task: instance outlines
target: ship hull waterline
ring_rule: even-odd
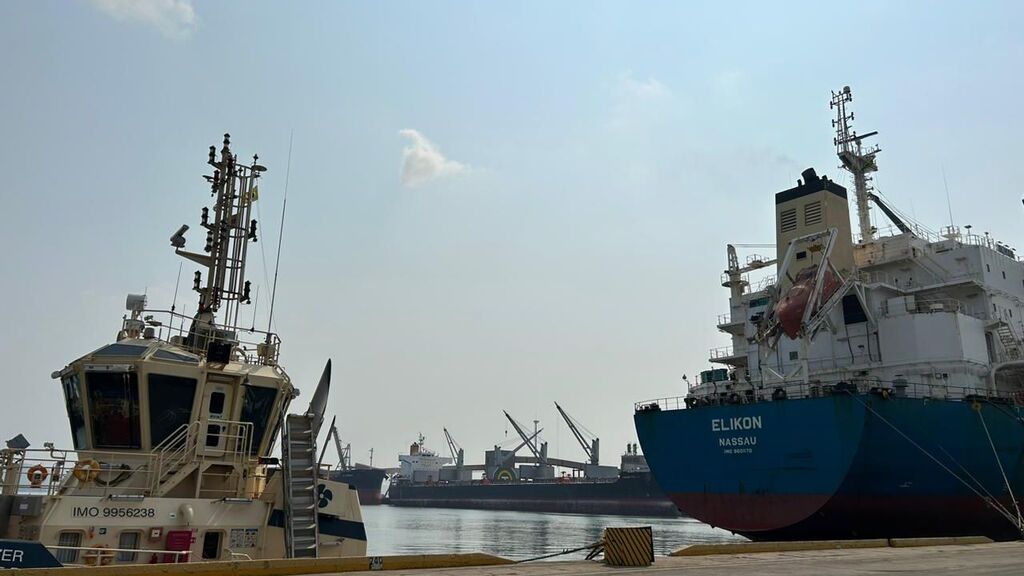
[[[843,394],[832,396],[737,405],[708,406],[682,410],[641,409],[634,415],[638,437],[656,479],[683,514],[755,540],[786,540],[983,535],[1002,540],[1022,537],[1016,526],[974,491],[998,500],[1015,514],[1008,485],[1018,497],[1024,492],[1024,426],[1020,407],[954,400],[893,398]]]
[[[385,503],[400,506],[522,511],[556,513],[639,516],[678,517],[679,513],[676,506],[657,486],[650,474],[628,474],[613,482],[523,482],[491,483],[471,482],[444,484],[395,484],[390,487]]]

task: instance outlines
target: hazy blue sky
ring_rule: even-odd
[[[707,368],[707,350],[728,341],[713,328],[717,315],[727,311],[727,293],[719,284],[727,243],[773,242],[773,193],[790,186],[807,166],[845,182],[836,168],[828,103],[830,90],[853,86],[858,128],[880,130],[878,187],[893,203],[935,228],[949,221],[941,170],[947,174],[955,220],[1021,245],[1020,175],[1024,46],[1020,3],[914,2],[501,2],[203,2],[184,0],[5,1],[0,2],[0,266],[1,440],[23,431],[36,444],[69,439],[59,387],[49,373],[116,337],[126,293],[148,290],[152,305],[169,306],[179,264],[166,239],[183,222],[194,226],[208,196],[203,180],[207,147],[229,130],[242,157],[257,153],[269,168],[259,202],[268,262],[273,258],[291,132],[294,144],[277,313],[284,364],[307,398],[326,357],[335,359],[332,405],[359,461],[374,446],[378,463],[391,465],[420,431],[440,450],[442,425],[450,428],[474,462],[506,433],[502,408],[526,422],[539,417],[554,454],[581,456],[553,407],[555,399],[601,436],[607,464],[634,438],[631,419],[634,401],[681,393],[680,377]],[[249,273],[265,297],[267,276],[257,249]]]

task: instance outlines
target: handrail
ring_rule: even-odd
[[[237,483],[233,491],[218,489],[212,491],[241,494],[247,491],[247,481],[258,476],[256,469],[258,459],[252,453],[253,423],[212,419],[204,422],[196,421],[181,426],[149,452],[129,452],[86,450],[61,450],[54,448],[0,449],[0,494],[50,496],[68,491],[97,496],[160,496],[162,484],[193,462],[200,466],[210,463],[221,463],[243,468],[243,473],[237,473]],[[209,433],[208,425],[218,425],[222,449],[201,450],[200,445]],[[88,468],[79,471],[76,465],[87,462]]]
[[[175,563],[180,563],[180,556],[190,557],[193,553],[191,550],[165,550],[138,548],[129,549],[123,548],[114,548],[91,546],[71,546],[53,545],[43,544],[48,550],[70,550],[76,552],[76,562],[68,563],[64,563],[63,566],[68,567],[91,567],[100,564],[100,557],[104,555],[109,555],[114,557],[110,559],[116,564],[120,563],[116,558],[116,554],[121,553],[130,553],[135,554],[144,553],[175,556]],[[77,562],[79,556],[83,556],[94,551],[96,562],[92,564]],[[127,561],[123,564],[138,564],[138,562],[132,561]]]
[[[220,340],[229,343],[233,346],[233,352],[247,363],[272,366],[278,364],[281,341],[276,333],[236,325],[207,322],[169,310],[157,309],[145,309],[139,313],[144,320],[126,318],[121,329],[125,337],[147,338],[182,347],[190,352],[200,355],[206,354],[205,346],[186,346],[185,342],[191,337],[206,341]],[[242,334],[253,334],[252,338],[241,339]],[[150,336],[146,335],[146,330],[154,330]]]
[[[839,379],[826,381],[795,381],[765,382],[763,386],[734,382],[723,382],[720,390],[707,390],[703,394],[692,392],[687,395],[646,400],[634,404],[634,411],[690,409],[713,405],[757,403],[776,400],[781,397],[785,399],[815,398],[848,391],[863,394],[875,392],[888,394],[896,397],[949,399],[992,398],[1014,402],[1017,398],[1013,393],[981,387],[902,381],[884,381],[880,379]]]

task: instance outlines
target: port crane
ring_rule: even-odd
[[[581,424],[570,417],[556,401],[555,404],[556,408],[583,449],[587,456],[590,463],[594,465],[599,465],[599,440]],[[592,438],[589,443],[581,430],[581,428],[589,434]]]

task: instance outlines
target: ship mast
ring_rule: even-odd
[[[849,86],[845,86],[839,93],[833,91],[829,109],[836,109],[836,118],[831,122],[836,130],[834,143],[842,168],[851,173],[854,179],[859,228],[862,242],[868,242],[874,239],[875,230],[871,227],[869,208],[869,200],[872,187],[870,173],[877,171],[875,156],[880,150],[879,146],[863,147],[861,142],[868,137],[876,135],[877,130],[859,136],[851,125],[855,115],[851,112],[847,113],[846,104],[852,101],[852,93]]]
[[[202,271],[195,271],[193,288],[199,295],[198,309],[195,318],[200,326],[214,327],[214,314],[223,309],[223,321],[226,326],[236,326],[241,305],[250,303],[250,282],[244,278],[247,249],[250,241],[256,242],[257,220],[251,219],[252,205],[258,196],[257,180],[266,169],[257,163],[258,156],[254,156],[250,166],[240,165],[237,156],[230,150],[230,135],[225,133],[219,159],[215,145],[209,148],[208,164],[213,168],[213,174],[204,176],[209,183],[214,203],[212,209],[204,207],[201,214],[201,226],[207,230],[203,254],[184,250],[185,241],[184,234],[190,227],[184,224],[170,239],[177,254],[206,268],[204,283]]]

